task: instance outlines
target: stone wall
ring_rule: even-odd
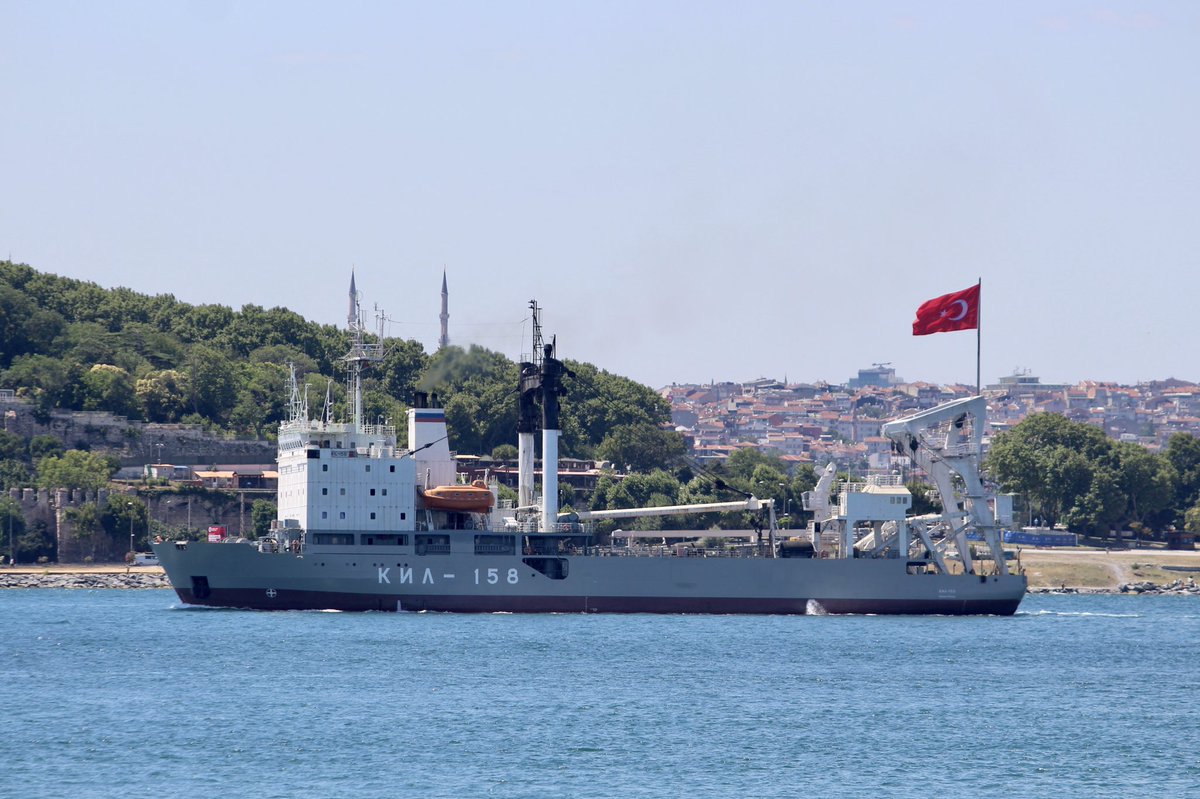
[[[266,440],[228,438],[210,433],[195,425],[147,423],[105,412],[53,410],[42,422],[35,416],[34,407],[24,399],[0,396],[0,416],[5,430],[27,438],[45,434],[53,435],[68,449],[83,448],[114,453],[120,457],[123,466],[162,462],[185,465],[272,463],[275,458],[275,446]]]
[[[11,489],[8,495],[19,504],[27,529],[41,521],[55,537],[59,563],[82,563],[89,557],[96,563],[122,562],[129,547],[129,534],[119,531],[113,536],[103,531],[80,535],[69,511],[89,504],[101,507],[107,504],[111,491],[107,489],[96,491],[71,490]],[[244,535],[251,529],[251,506],[255,499],[276,500],[273,492],[251,491],[196,491],[176,493],[159,489],[131,489],[124,493],[147,503],[152,535],[162,535],[166,538],[182,537],[187,530],[204,531],[210,525],[224,525],[231,536]],[[139,549],[144,550],[147,530],[134,529]]]

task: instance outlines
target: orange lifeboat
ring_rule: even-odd
[[[423,491],[424,506],[429,509],[468,512],[488,512],[494,504],[494,497],[491,491],[482,480],[476,480],[470,485],[459,485],[437,486]]]

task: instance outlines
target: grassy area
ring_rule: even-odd
[[[1091,562],[1036,561],[1031,563],[1023,558],[1023,566],[1031,588],[1059,588],[1063,586],[1078,588],[1094,588],[1115,589],[1121,582],[1111,568],[1104,565]]]

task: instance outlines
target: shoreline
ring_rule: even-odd
[[[1086,549],[1041,549],[1021,547],[1017,549],[1017,561],[1029,579],[1030,594],[1180,595],[1200,595],[1200,552],[1152,549],[1112,550]],[[0,567],[0,589],[43,588],[93,589],[171,589],[162,566],[131,566],[121,563],[106,564],[34,564]]]

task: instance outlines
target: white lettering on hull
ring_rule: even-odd
[[[390,567],[380,567],[378,570],[378,580],[379,584],[390,584],[390,580],[387,573],[390,571]]]

